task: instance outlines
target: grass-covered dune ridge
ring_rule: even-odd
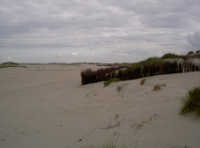
[[[20,64],[13,62],[5,62],[0,64],[0,68],[14,67],[20,66],[18,65]]]
[[[163,74],[177,73],[186,72],[199,71],[200,69],[200,55],[199,53],[195,54],[185,55],[178,55],[170,53],[166,54],[161,57],[153,57],[143,61],[135,63],[123,64],[119,64],[116,66],[114,65],[108,68],[99,69],[95,71],[91,69],[87,69],[81,72],[81,74],[82,84],[86,84],[101,81],[106,81],[115,78],[122,80],[127,80],[139,78],[143,77],[156,75]]]
[[[24,67],[22,68],[26,67],[22,65],[21,64],[9,61],[9,62],[0,63],[0,68],[4,68],[13,67]]]

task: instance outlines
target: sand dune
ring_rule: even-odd
[[[80,71],[89,67],[97,68],[95,65],[28,65],[27,68],[14,68],[0,69],[0,148],[63,148],[97,146],[108,143],[116,143],[117,145],[126,144],[127,146],[141,148],[185,148],[186,145],[190,148],[199,148],[200,144],[199,138],[200,136],[200,120],[192,116],[180,116],[179,113],[182,103],[182,99],[189,89],[200,85],[200,72],[185,73],[147,77],[144,85],[140,85],[141,79],[114,83],[104,89],[103,82],[81,86]],[[153,87],[157,84],[164,84],[161,90],[153,91]],[[116,90],[118,86],[122,87],[120,91]]]

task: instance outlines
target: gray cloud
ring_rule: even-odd
[[[192,47],[192,49],[197,50],[199,50],[200,48],[200,31],[193,33],[188,36],[188,41]]]
[[[1,0],[0,11],[0,61],[4,61],[12,57],[12,59],[24,62],[35,61],[48,62],[55,61],[69,62],[74,61],[91,61],[114,62],[121,62],[125,61],[129,62],[143,59],[149,56],[158,56],[167,52],[185,53],[187,50],[199,48],[200,12],[200,0],[137,0],[133,1],[125,0],[83,0],[62,0],[58,1],[54,0]],[[77,56],[73,56],[73,53],[78,53]]]

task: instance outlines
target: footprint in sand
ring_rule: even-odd
[[[149,124],[153,121],[157,119],[159,116],[159,115],[155,113],[156,114],[154,114],[151,116],[146,120],[144,120],[139,123],[135,123],[130,126],[132,128],[136,128],[138,130],[142,129],[145,125]]]
[[[105,127],[99,129],[102,129],[107,130],[112,129],[118,127],[120,127],[121,122],[119,120],[119,114],[115,114],[114,119],[114,120]]]
[[[116,131],[114,131],[113,134],[114,137],[119,137],[120,135],[120,133]]]
[[[5,142],[6,140],[6,138],[0,138],[0,142]]]

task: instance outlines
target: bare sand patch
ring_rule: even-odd
[[[54,148],[81,147],[90,145],[99,146],[106,143],[115,143],[118,145],[125,144],[131,147],[144,148],[146,147],[151,148],[160,147],[164,148],[183,147],[186,145],[192,148],[199,148],[200,143],[199,139],[200,135],[200,121],[192,117],[184,117],[179,115],[182,99],[189,89],[200,85],[200,72],[195,72],[147,77],[144,85],[140,85],[141,79],[114,83],[105,88],[102,82],[81,86],[80,71],[86,68],[99,68],[94,65],[81,64],[83,65],[28,65],[27,68],[19,69],[14,68],[0,69],[0,148],[36,148]],[[161,91],[153,92],[152,89],[157,84],[166,84]],[[116,90],[117,86],[122,86],[120,93]]]

